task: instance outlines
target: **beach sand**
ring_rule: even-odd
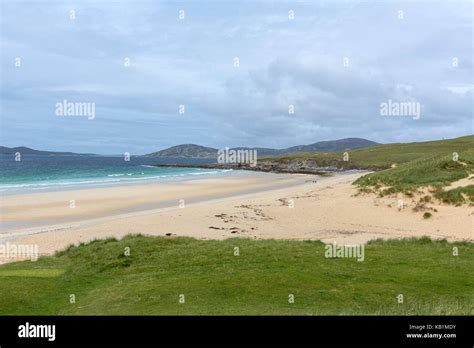
[[[110,237],[120,238],[127,234],[139,234],[161,236],[187,236],[202,239],[220,239],[236,237],[263,239],[320,240],[327,243],[350,244],[363,243],[376,238],[395,238],[428,236],[434,239],[446,239],[452,241],[473,241],[473,208],[466,206],[457,207],[431,202],[430,207],[437,210],[430,219],[423,219],[423,213],[412,211],[416,201],[398,195],[381,198],[372,195],[356,195],[357,190],[351,183],[365,173],[341,173],[328,177],[301,175],[250,173],[249,175],[193,180],[174,183],[155,183],[5,196],[0,201],[1,223],[5,227],[0,234],[0,243],[38,245],[40,255],[49,255],[72,244]],[[398,209],[398,199],[404,199],[404,209]],[[76,207],[70,208],[72,199]],[[0,262],[8,262],[5,257]]]

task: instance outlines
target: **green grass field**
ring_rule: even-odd
[[[350,169],[365,169],[378,170],[391,168],[394,165],[398,166],[402,164],[417,160],[431,158],[437,156],[452,156],[453,152],[461,153],[474,148],[474,135],[452,139],[424,142],[386,144],[353,150],[347,150],[348,160],[344,162],[344,152],[330,152],[326,153],[318,152],[312,152],[296,154],[280,157],[270,159],[286,162],[295,159],[311,159],[316,161],[319,166],[335,166],[339,168]]]
[[[472,243],[449,243],[445,241],[432,241],[426,238],[395,241],[374,241],[365,246],[365,261],[360,262],[352,258],[325,258],[325,246],[322,242],[231,239],[223,241],[204,241],[187,238],[128,236],[119,241],[110,239],[70,248],[52,257],[42,257],[36,262],[26,261],[0,266],[0,315],[84,315],[88,314],[135,315],[207,314],[212,315],[290,315],[369,314],[448,315],[455,314],[472,315],[474,302],[474,256]],[[404,302],[398,304],[398,294],[403,294]],[[76,303],[70,303],[70,294],[75,294]],[[130,247],[130,256],[123,255],[126,247]],[[459,256],[453,256],[453,247],[458,248]],[[294,303],[289,303],[289,294],[294,294]],[[179,302],[180,293],[184,295],[184,303]],[[239,256],[234,255],[235,247],[239,248]]]

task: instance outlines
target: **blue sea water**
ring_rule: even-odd
[[[165,168],[151,166],[155,164],[196,164],[209,163],[209,160],[192,160],[176,158],[159,158],[135,156],[130,157],[130,161],[125,161],[123,156],[58,156],[36,155],[22,155],[21,161],[15,161],[14,155],[0,154],[0,192],[23,190],[59,189],[63,187],[105,185],[111,184],[168,180],[173,180],[181,178],[211,175],[221,173],[226,171],[218,170],[191,168]]]

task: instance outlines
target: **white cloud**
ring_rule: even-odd
[[[209,6],[201,6],[192,1],[182,3],[141,1],[137,3],[113,2],[69,4],[50,1],[37,4],[26,2],[10,2],[3,4],[2,65],[2,120],[4,145],[22,145],[25,129],[17,125],[29,125],[41,141],[38,146],[76,151],[101,152],[105,143],[110,154],[118,143],[144,153],[182,142],[189,142],[218,147],[225,145],[283,147],[323,140],[357,136],[381,142],[423,140],[454,137],[472,133],[472,13],[467,2],[332,2],[209,2]],[[93,122],[70,126],[51,116],[51,105],[59,100],[74,98],[96,102],[98,118]],[[424,108],[420,120],[381,118],[378,105],[387,99],[420,101]],[[22,57],[22,68],[14,68],[14,57]],[[76,19],[72,22],[68,15],[70,8],[76,9]],[[178,20],[178,10],[184,8],[187,18]],[[180,104],[186,105],[186,113],[180,116],[177,111]],[[233,67],[233,57],[240,57],[240,68]],[[403,8],[405,16],[403,20],[397,18],[398,8]],[[295,105],[295,115],[288,114],[288,104]],[[295,20],[288,20],[289,9],[295,10]],[[122,65],[126,57],[130,58],[130,67]],[[453,67],[453,57],[457,57],[460,65]],[[97,133],[109,138],[99,142]]]

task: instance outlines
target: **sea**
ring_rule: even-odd
[[[22,155],[20,161],[15,161],[15,155],[0,154],[0,193],[5,194],[20,191],[59,190],[63,188],[74,187],[106,186],[115,184],[136,183],[159,181],[169,181],[219,175],[230,171],[229,170],[190,168],[157,167],[152,165],[161,164],[199,164],[212,163],[212,161],[204,159],[162,158],[139,156],[131,156],[128,162],[122,156],[65,156],[33,155]]]

